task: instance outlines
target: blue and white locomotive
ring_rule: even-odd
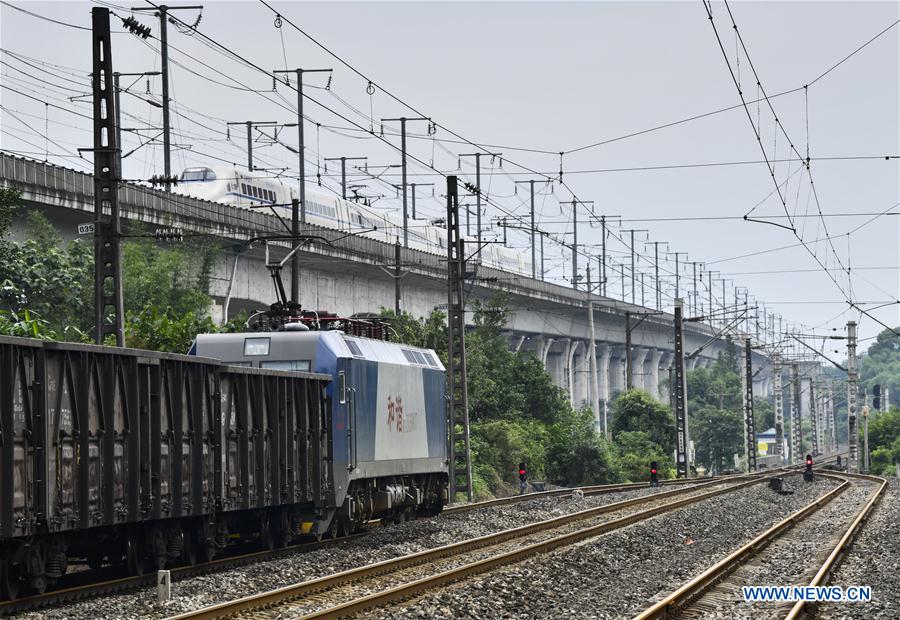
[[[447,500],[448,470],[447,429],[445,410],[445,370],[435,351],[390,342],[348,335],[340,330],[312,331],[297,322],[279,331],[198,335],[191,354],[221,360],[231,365],[324,374],[333,378],[326,390],[326,415],[321,432],[327,436],[327,453],[321,454],[326,472],[320,500],[304,510],[299,519],[301,532],[317,536],[346,534],[371,519],[398,521],[439,512]],[[296,441],[307,442],[309,438],[300,436]]]

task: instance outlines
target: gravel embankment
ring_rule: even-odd
[[[836,482],[820,478],[811,484],[804,484],[797,475],[785,478],[785,487],[796,491],[793,495],[777,495],[762,484],[713,498],[620,530],[471,579],[417,599],[405,605],[366,613],[364,617],[387,618],[617,618],[630,617],[650,604],[656,596],[672,590],[783,518],[803,507],[835,486]]]
[[[818,617],[829,620],[840,619],[892,620],[900,616],[900,479],[891,477],[884,495],[868,518],[843,561],[830,579],[829,584],[843,586],[870,586],[872,590],[872,600],[867,602],[830,604],[820,606]]]
[[[81,602],[21,615],[28,620],[120,619],[124,617],[161,618],[352,568],[444,545],[642,495],[667,491],[681,485],[674,485],[656,489],[644,488],[576,499],[571,496],[544,498],[413,521],[374,530],[361,537],[337,546],[282,557],[227,571],[174,582],[172,588],[173,599],[163,606],[158,603],[155,589],[148,589]]]
[[[874,483],[852,480],[851,486],[768,545],[751,560],[739,568],[700,600],[694,603],[686,617],[753,619],[763,617],[780,618],[785,616],[793,605],[789,603],[749,602],[743,601],[742,586],[773,585],[806,585],[810,582],[858,513],[861,507],[872,495],[876,487]]]

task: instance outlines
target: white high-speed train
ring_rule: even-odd
[[[227,166],[204,166],[185,168],[174,191],[197,198],[244,208],[272,206],[283,217],[290,218],[291,208],[287,207],[298,194],[297,189],[286,184],[280,179],[256,175],[240,168]],[[339,230],[356,232],[360,235],[391,243],[403,237],[402,219],[398,216],[307,187],[306,194],[306,219],[308,223]],[[422,225],[422,220],[410,220],[408,235],[410,247],[446,257],[447,230],[431,223]],[[523,275],[530,274],[530,265],[523,254],[499,244],[486,244],[480,253],[483,265]],[[466,241],[471,243],[469,253],[474,250],[475,238],[465,237]]]

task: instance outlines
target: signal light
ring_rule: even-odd
[[[811,454],[807,454],[805,464],[806,462],[805,472],[804,470],[803,477],[804,481],[808,482],[812,482],[813,478],[813,472],[812,468],[813,462],[813,458]]]
[[[876,412],[881,410],[881,388],[880,384],[875,384],[873,388],[873,408]]]
[[[656,461],[652,461],[650,464],[650,486],[659,486],[658,475],[658,465]]]
[[[519,480],[520,494],[524,494],[527,488],[527,471],[526,466],[524,462],[519,462],[518,472]]]

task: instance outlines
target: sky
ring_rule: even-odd
[[[659,251],[679,252],[682,297],[691,288],[689,260],[702,263],[725,279],[729,301],[735,286],[748,288],[751,299],[782,317],[782,325],[809,334],[842,331],[848,320],[859,321],[861,339],[872,339],[886,325],[900,325],[900,165],[900,2],[712,2],[713,29],[703,2],[274,2],[274,11],[260,2],[214,2],[172,14],[198,30],[169,25],[174,171],[211,162],[246,163],[245,128],[226,126],[227,121],[296,122],[296,91],[281,83],[274,92],[270,70],[334,68],[329,89],[325,74],[306,74],[307,183],[338,189],[337,165],[323,158],[367,156],[369,174],[355,173],[365,195],[384,195],[373,207],[397,212],[398,155],[397,123],[380,124],[380,118],[427,116],[437,124],[432,137],[425,122],[409,122],[410,182],[419,183],[419,215],[435,219],[445,212],[441,172],[474,181],[474,158],[457,156],[479,150],[503,155],[482,158],[485,238],[502,238],[499,218],[528,217],[527,187],[513,182],[538,178],[537,227],[549,235],[546,245],[547,280],[571,284],[571,252],[552,240],[571,244],[573,191],[577,207],[580,270],[590,255],[594,281],[601,237],[598,216],[609,217],[607,293],[618,298],[624,270],[626,298],[631,299],[629,229],[636,229],[637,270],[645,273],[645,299],[653,306],[653,248],[644,241],[667,242]],[[91,2],[5,2],[0,7],[2,149],[84,170],[93,168],[75,149],[91,146],[90,120],[70,112],[90,115],[89,87]],[[137,79],[121,97],[125,131],[124,178],[143,179],[162,172],[162,146],[148,141],[161,125],[159,77]],[[132,14],[153,30],[146,42],[125,31],[113,16],[113,64],[120,73],[159,70],[158,21],[151,12]],[[254,161],[297,178],[297,155],[261,137],[254,144]],[[663,307],[673,306],[675,258],[670,255],[659,267],[666,276]],[[529,237],[510,230],[510,245],[528,253]],[[296,148],[296,128],[284,128],[278,140]],[[107,4],[119,18],[129,17],[132,5]]]

